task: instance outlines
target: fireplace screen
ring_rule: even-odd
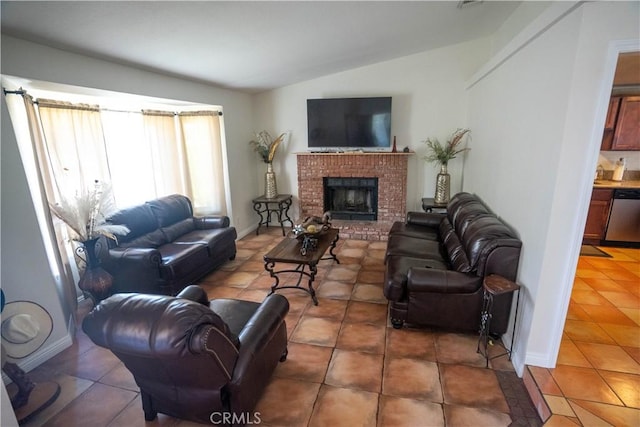
[[[323,177],[324,197],[324,209],[331,212],[332,218],[336,219],[357,220],[377,220],[378,178],[347,178]]]

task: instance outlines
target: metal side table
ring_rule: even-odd
[[[262,225],[266,225],[268,228],[271,221],[271,215],[275,213],[277,217],[277,221],[280,225],[282,231],[282,235],[285,236],[284,222],[288,221],[293,228],[293,222],[288,215],[288,210],[292,203],[292,195],[288,194],[280,194],[273,198],[268,198],[264,196],[259,197],[252,200],[254,211],[261,217],[256,230],[256,235],[259,235],[259,232]]]
[[[439,203],[435,203],[435,199],[433,198],[423,198],[421,199],[422,205],[422,207],[425,212],[433,212],[434,210],[441,213],[446,212],[446,210],[448,203],[441,204]]]
[[[483,305],[481,313],[481,317],[479,338],[477,348],[477,352],[483,355],[486,360],[486,367],[488,367],[489,360],[509,354],[510,361],[514,343],[518,314],[520,294],[520,285],[517,284],[499,275],[493,274],[485,277],[483,284]],[[500,338],[500,344],[505,350],[505,352],[494,356],[489,356],[490,334],[491,321],[493,314],[493,307],[494,297],[500,295],[517,292],[516,308],[510,346],[508,350]]]

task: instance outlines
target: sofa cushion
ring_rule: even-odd
[[[151,201],[145,203],[151,210],[157,221],[157,226],[161,228],[166,227],[193,216],[193,213],[190,201],[187,197],[177,194],[164,197]]]
[[[474,275],[462,274],[443,269],[428,271],[417,269],[411,269],[408,274],[408,282],[407,289],[409,294],[416,293],[460,294],[471,294],[476,292],[482,287],[483,279]],[[429,280],[425,280],[424,274],[430,274]]]
[[[467,228],[461,239],[462,246],[464,247],[469,260],[469,263],[472,269],[476,269],[480,260],[484,257],[485,258],[490,251],[501,245],[504,240],[518,240],[514,234],[501,220],[494,216],[483,216],[473,221]]]
[[[129,233],[118,238],[119,244],[132,241],[146,234],[157,230],[158,226],[157,220],[148,206],[144,205],[140,205],[120,210],[108,219],[109,224],[124,225],[129,229]],[[146,247],[154,247],[164,242],[156,242],[154,246],[143,246]]]
[[[119,247],[124,248],[156,248],[167,243],[166,237],[162,231],[158,229],[141,236],[129,241],[119,241]]]
[[[172,242],[195,229],[195,224],[192,218],[188,218],[179,221],[169,226],[161,228],[162,232],[166,235],[167,241]]]
[[[209,308],[217,314],[228,326],[231,333],[236,336],[240,336],[245,326],[260,306],[260,303],[249,301],[233,299],[218,298],[209,301]],[[238,347],[240,344],[239,339],[237,343]]]
[[[386,257],[393,255],[401,255],[418,258],[440,260],[444,262],[445,258],[442,253],[442,248],[440,242],[436,241],[402,235],[403,234],[395,234],[389,236],[387,243]]]
[[[468,273],[472,271],[465,249],[462,245],[457,235],[454,231],[448,219],[444,219],[441,224],[440,228],[444,246],[446,249],[449,259],[449,261],[454,270],[464,273]]]
[[[455,223],[455,218],[459,212],[461,208],[471,201],[475,201],[479,200],[478,197],[472,194],[464,192],[460,192],[453,196],[447,206],[447,212],[446,214],[450,222],[453,224]]]
[[[462,236],[469,224],[479,217],[488,215],[493,216],[481,201],[475,200],[467,203],[462,207],[458,211],[454,217],[453,221],[450,221],[458,237]]]
[[[397,221],[392,226],[389,232],[389,235],[396,234],[405,235],[405,236],[421,238],[434,241],[438,240],[438,233],[437,228],[426,227],[421,225],[409,224],[403,222]]]
[[[212,229],[200,229],[191,231],[176,238],[172,243],[179,244],[202,244],[208,247],[212,255],[216,251],[220,252],[220,247],[226,245],[233,245],[237,236],[235,228],[231,227],[226,228]]]
[[[393,255],[388,258],[386,265],[383,291],[387,299],[397,301],[403,298],[407,279],[407,274],[411,268],[417,268],[432,269],[447,270],[447,264],[442,260],[433,259],[415,258],[407,256],[399,256]]]
[[[177,278],[186,277],[190,275],[195,271],[199,269],[202,265],[210,262],[207,246],[202,244],[194,244],[188,245],[182,244],[168,243],[159,247],[158,249],[162,257],[162,263],[161,268],[163,278],[169,280]]]

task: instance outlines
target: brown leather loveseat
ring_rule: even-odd
[[[483,279],[490,274],[498,274],[512,281],[516,280],[521,247],[521,242],[510,227],[493,214],[477,196],[469,193],[457,193],[448,205],[446,214],[419,212],[408,212],[406,222],[396,222],[390,229],[385,261],[386,265],[384,288],[384,294],[390,302],[390,315],[393,326],[400,329],[404,322],[416,325],[432,326],[461,331],[479,331],[483,297]],[[490,333],[501,336],[507,329],[513,294],[495,297]]]
[[[158,413],[210,425],[246,425],[259,423],[259,414],[253,411],[279,361],[285,361],[287,354],[287,336],[285,318],[289,308],[287,298],[277,294],[270,295],[261,303],[228,299],[208,300],[206,293],[202,288],[192,285],[184,289],[177,297],[130,293],[114,295],[104,300],[84,318],[82,328],[95,344],[111,350],[132,373],[140,390],[145,420],[154,420]]]
[[[132,292],[175,295],[186,286],[199,279],[225,262],[235,258],[237,233],[227,216],[194,217],[191,202],[186,196],[176,194],[149,201],[143,204],[121,210],[109,218],[109,223],[125,225],[130,231],[124,236],[118,236],[118,242],[111,242],[109,250],[101,254],[102,266],[114,277],[111,293]]]

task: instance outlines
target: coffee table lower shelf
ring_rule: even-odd
[[[338,229],[331,228],[318,237],[318,242],[315,250],[305,252],[305,256],[301,254],[301,243],[298,239],[292,238],[285,238],[264,256],[265,270],[269,272],[270,276],[275,279],[275,283],[271,288],[269,295],[280,289],[299,289],[308,293],[311,297],[314,304],[318,306],[318,302],[313,285],[317,271],[317,264],[322,260],[333,260],[339,264],[340,262],[333,251],[339,238],[339,234]],[[299,275],[295,285],[281,285],[279,274],[290,273]],[[279,270],[275,270],[276,263],[295,264],[296,268],[291,268]],[[305,276],[308,280],[307,288],[301,285]],[[329,250],[329,256],[323,256],[328,248]]]

